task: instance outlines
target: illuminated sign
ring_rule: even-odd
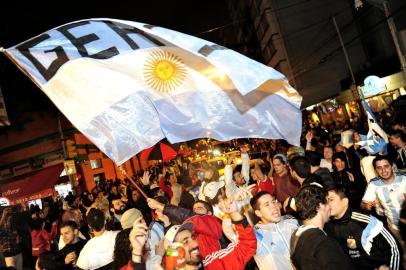
[[[363,93],[365,97],[373,96],[378,94],[381,92],[386,90],[387,88],[385,83],[384,80],[383,80],[377,76],[368,76],[364,81],[364,87],[362,87],[362,93]]]
[[[8,206],[10,205],[10,201],[6,198],[4,197],[0,197],[0,206]]]

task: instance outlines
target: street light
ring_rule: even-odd
[[[355,8],[358,10],[362,8],[363,6],[363,1],[361,0],[355,0],[354,3]]]
[[[398,39],[396,27],[392,16],[389,7],[389,1],[387,0],[354,0],[354,7],[358,10],[363,7],[363,2],[366,1],[370,2],[371,4],[375,4],[379,8],[384,11],[385,16],[389,27],[390,31],[396,50],[399,60],[401,64],[401,68],[405,79],[406,81],[406,61],[400,46],[399,40]]]

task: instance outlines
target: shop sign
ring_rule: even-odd
[[[10,125],[10,121],[9,121],[8,117],[4,100],[2,92],[0,87],[0,127],[3,126],[8,126]]]
[[[385,83],[384,80],[383,80],[377,76],[371,75],[373,76],[368,76],[364,81],[364,87],[362,88],[362,92],[365,98],[366,97],[373,96],[378,94],[381,92],[386,90],[387,88]]]
[[[4,197],[0,197],[0,206],[8,206],[10,205],[10,201],[6,198]]]
[[[71,175],[76,174],[76,168],[74,160],[65,160],[64,162],[64,166],[66,175]]]

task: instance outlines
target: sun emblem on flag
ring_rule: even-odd
[[[187,73],[187,71],[183,62],[179,57],[172,53],[162,50],[154,50],[148,57],[145,62],[144,67],[144,79],[147,84],[152,88],[157,91],[164,92],[169,92],[174,90],[183,83]]]

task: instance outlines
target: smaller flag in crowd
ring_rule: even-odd
[[[361,92],[362,99],[367,116],[368,126],[368,131],[367,135],[360,135],[361,139],[357,144],[358,144],[364,149],[369,153],[367,154],[373,155],[379,152],[384,147],[386,153],[386,146],[388,143],[388,137],[385,131],[380,127],[378,122],[375,116],[362,93]]]

